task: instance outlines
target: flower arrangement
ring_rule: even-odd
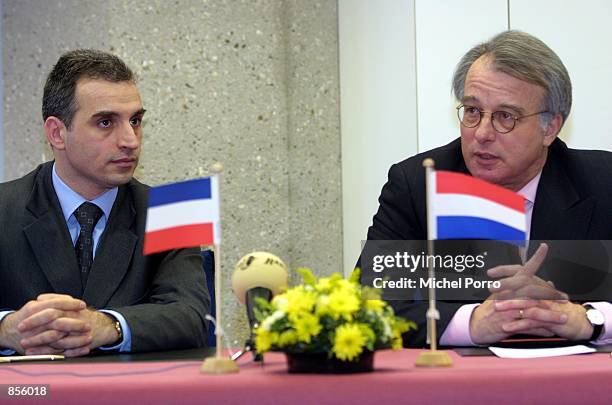
[[[395,316],[392,308],[380,298],[380,292],[371,288],[363,287],[359,284],[359,269],[354,270],[352,277],[346,281],[338,272],[329,277],[317,279],[309,269],[304,268],[296,270],[303,277],[303,284],[289,289],[285,292],[274,297],[271,302],[259,299],[255,314],[260,324],[254,329],[257,352],[263,353],[270,350],[277,350],[289,353],[326,353],[330,359],[335,358],[341,361],[356,361],[363,352],[385,348],[398,349],[402,347],[401,334],[411,329],[416,329],[416,324]]]

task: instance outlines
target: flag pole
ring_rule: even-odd
[[[429,306],[426,314],[427,324],[427,340],[430,345],[430,350],[421,352],[417,358],[416,362],[416,366],[423,367],[447,367],[452,365],[452,360],[450,356],[447,352],[437,350],[437,339],[436,322],[440,317],[439,312],[436,307],[436,291],[432,281],[428,286],[429,296]],[[427,243],[428,257],[434,255],[433,231],[435,225],[434,220],[434,216],[431,211],[433,194],[436,183],[431,181],[435,175],[434,167],[435,163],[432,158],[426,158],[423,162],[425,169],[426,204],[427,214]],[[429,280],[433,280],[435,276],[433,260],[427,260],[428,264],[428,276]]]
[[[220,249],[220,244],[213,245],[214,269],[214,274],[215,278],[214,282],[215,302],[216,314],[215,314],[217,326],[215,330],[216,344],[216,358],[222,358],[222,338],[223,334],[222,325],[223,325],[222,318],[222,312],[221,285],[220,287],[221,282],[220,278],[221,274],[220,269],[221,256]]]
[[[239,371],[237,364],[230,358],[223,356],[222,351],[223,347],[222,340],[223,331],[222,312],[221,265],[221,246],[220,242],[213,245],[214,268],[214,288],[215,296],[216,318],[215,323],[216,353],[214,357],[209,357],[204,360],[201,368],[201,372],[209,374],[222,374],[235,373]],[[219,215],[221,215],[221,197],[220,193],[221,179],[221,174],[223,170],[223,166],[219,163],[214,163],[211,170],[216,179],[218,185],[217,189],[219,201]],[[202,171],[200,167],[200,176],[202,176]],[[213,233],[219,231],[214,228]]]

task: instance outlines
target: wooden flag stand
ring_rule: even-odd
[[[208,374],[220,374],[237,373],[239,370],[238,365],[228,357],[222,356],[222,313],[221,274],[220,269],[221,257],[221,253],[220,245],[213,245],[214,261],[214,287],[215,291],[216,323],[215,333],[216,341],[216,353],[214,357],[209,357],[205,359],[201,367],[201,372]],[[223,166],[218,163],[212,166],[212,171],[218,176],[219,186],[220,187],[221,176],[220,175],[223,170]]]
[[[437,351],[437,339],[436,322],[440,317],[439,312],[436,307],[436,300],[435,289],[430,282],[429,291],[429,307],[426,314],[427,322],[427,339],[430,345],[430,350],[421,352],[417,358],[416,363],[416,367],[450,367],[453,363],[451,358],[447,351]],[[427,157],[423,162],[426,172],[426,194],[427,216],[428,242],[428,255],[434,255],[434,247],[431,232],[433,225],[433,217],[431,214],[431,198],[434,191],[430,180],[434,165],[433,159]],[[428,260],[429,264],[428,269],[428,279],[434,279],[434,265],[433,261]]]

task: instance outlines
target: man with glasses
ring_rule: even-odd
[[[520,31],[506,31],[469,50],[457,65],[453,80],[453,91],[460,104],[457,108],[461,137],[445,146],[422,153],[392,166],[379,199],[380,207],[368,232],[368,240],[427,240],[427,233],[423,160],[428,156],[435,160],[437,169],[462,172],[499,185],[523,195],[526,200],[528,240],[610,240],[612,236],[612,153],[601,151],[582,151],[569,149],[557,136],[570,112],[572,97],[571,83],[567,70],[556,54],[539,39]],[[462,346],[497,342],[515,334],[523,334],[548,337],[552,336],[603,343],[612,342],[612,305],[608,302],[590,302],[584,305],[568,301],[566,295],[535,275],[547,254],[547,246],[542,245],[524,265],[497,267],[497,277],[507,280],[515,275],[503,301],[495,294],[480,304],[439,302],[439,343],[443,345]],[[427,302],[406,300],[391,302],[397,313],[419,323],[419,330],[406,334],[406,345],[421,346],[425,344]],[[532,291],[538,291],[538,299],[521,299],[532,297]]]

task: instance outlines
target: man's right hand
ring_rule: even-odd
[[[50,299],[30,301],[17,311],[6,316],[0,323],[0,348],[14,350],[21,354],[56,354],[61,353],[71,356],[82,355],[79,350],[86,350],[91,338],[89,334],[90,326],[85,322],[64,317],[67,313],[80,311],[86,308],[85,302],[66,295],[56,294]],[[46,323],[31,330],[21,322],[35,314],[45,319]],[[38,337],[36,346],[32,346],[28,340],[32,336]]]
[[[563,312],[554,310],[545,310],[541,308],[541,301],[524,299],[496,301],[494,295],[473,311],[470,321],[470,334],[472,341],[476,344],[488,344],[498,342],[517,333],[545,337],[551,337],[555,335],[551,330],[552,325],[562,326],[567,322],[567,317]],[[500,303],[513,303],[512,309],[500,310]],[[523,315],[529,308],[529,317]]]

